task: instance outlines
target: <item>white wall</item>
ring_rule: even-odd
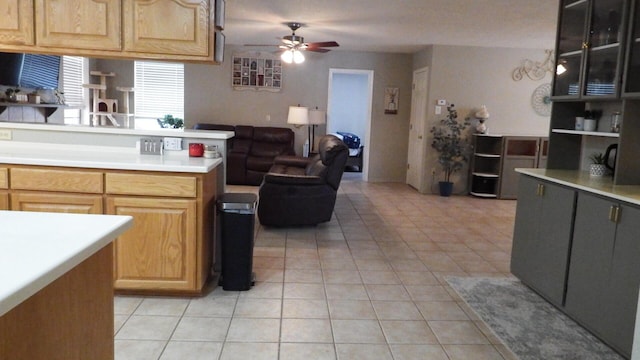
[[[331,85],[332,89],[330,105],[331,107],[327,125],[327,133],[334,133],[339,131],[352,133],[360,137],[361,141],[361,145],[366,145],[366,124],[368,120],[368,76],[365,74],[356,74],[334,73]]]
[[[286,124],[287,106],[298,104],[326,109],[327,103],[329,68],[374,70],[374,82],[370,150],[369,181],[405,182],[410,109],[412,70],[429,65],[430,76],[428,105],[433,110],[429,111],[424,137],[430,139],[429,128],[445,115],[434,115],[433,109],[437,99],[445,99],[456,104],[460,118],[471,115],[484,103],[492,114],[487,124],[491,133],[547,136],[550,118],[537,115],[530,104],[531,96],[536,87],[551,80],[550,73],[542,81],[533,81],[527,78],[517,82],[511,79],[511,72],[526,59],[541,61],[545,58],[544,49],[515,49],[436,45],[412,55],[364,52],[334,51],[325,54],[307,53],[307,61],[301,65],[286,65],[283,70],[283,89],[278,93],[233,90],[231,86],[231,57],[234,51],[247,52],[247,48],[228,46],[225,50],[225,62],[221,65],[185,64],[185,121],[188,128],[199,122],[264,126],[291,127],[296,133],[296,151],[300,151],[307,136],[305,128],[296,129]],[[109,86],[133,86],[133,68],[130,62],[118,60],[101,60],[91,70],[115,71],[118,75]],[[384,91],[385,87],[398,87],[400,91],[398,115],[384,115]],[[425,188],[430,188],[431,169],[438,167],[429,141],[426,141]],[[464,190],[466,183],[466,168],[456,186],[456,191]],[[316,136],[325,134],[326,126],[316,128]]]
[[[427,126],[425,130],[427,141],[425,173],[426,188],[431,188],[431,169],[440,169],[436,159],[436,154],[430,146],[431,140],[430,128],[447,115],[444,107],[441,115],[435,115],[436,99],[445,99],[456,106],[460,120],[473,115],[481,105],[486,105],[491,115],[487,123],[490,133],[509,135],[527,135],[548,136],[550,117],[537,115],[531,106],[531,97],[535,89],[542,84],[551,82],[551,74],[547,73],[544,79],[535,82],[528,78],[518,81],[512,79],[512,71],[526,59],[542,62],[546,57],[544,49],[515,49],[436,45],[414,54],[413,69],[429,66],[430,72]],[[458,173],[454,192],[463,192],[467,185],[467,167]],[[549,49],[554,46],[550,42]]]
[[[225,62],[221,65],[187,64],[185,68],[185,120],[188,128],[198,122],[285,127],[292,128],[296,134],[296,151],[300,152],[307,135],[306,128],[296,129],[286,123],[288,106],[299,104],[312,108],[327,109],[329,68],[374,70],[373,99],[370,147],[369,182],[405,182],[408,127],[409,122],[412,67],[412,55],[364,52],[354,52],[338,50],[323,54],[309,52],[305,54],[306,60],[302,65],[286,65],[283,69],[283,83],[281,92],[241,91],[233,90],[231,84],[231,57],[234,52],[246,52],[248,48],[229,46],[225,48]],[[398,87],[400,91],[400,107],[397,115],[384,115],[384,91],[385,87]],[[316,130],[316,137],[326,133],[326,126],[319,126]]]

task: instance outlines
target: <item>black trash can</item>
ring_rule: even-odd
[[[224,290],[242,291],[249,290],[254,283],[254,276],[252,272],[254,237],[255,214],[257,201],[257,195],[250,193],[224,193],[217,202],[221,229],[221,260],[222,264],[221,275],[221,283]]]

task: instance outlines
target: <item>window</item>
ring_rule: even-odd
[[[156,120],[163,117],[168,114],[178,118],[184,118],[184,65],[179,63],[152,62],[146,61],[135,61],[135,86],[134,96],[135,106],[136,128],[147,129],[152,129],[160,127]]]
[[[60,82],[60,88],[64,95],[65,103],[72,108],[64,110],[64,124],[81,124],[84,111],[86,117],[86,111],[88,98],[86,89],[84,89],[83,84],[88,82],[87,77],[88,59],[82,57],[68,56],[62,56],[62,78]]]

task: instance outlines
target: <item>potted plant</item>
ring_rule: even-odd
[[[453,103],[447,107],[448,114],[445,119],[440,120],[439,124],[432,127],[430,131],[433,135],[433,140],[431,145],[438,153],[438,161],[442,166],[444,174],[444,181],[439,181],[440,196],[451,196],[453,185],[451,181],[452,174],[460,170],[468,160],[470,145],[467,139],[463,137],[463,133],[469,125],[469,121],[459,122],[457,119],[457,109],[456,111]]]
[[[589,158],[592,163],[589,170],[590,176],[595,177],[601,177],[607,174],[607,168],[605,164],[606,159],[603,153],[593,153]]]
[[[161,119],[157,119],[157,120],[159,124],[162,128],[167,128],[180,129],[184,127],[184,123],[183,119],[179,118],[174,118],[171,114],[167,114]]]

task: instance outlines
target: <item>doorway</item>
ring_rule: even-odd
[[[428,77],[428,67],[424,67],[413,72],[413,88],[411,102],[410,124],[407,161],[407,168],[406,183],[417,190],[422,193],[426,192],[424,177],[425,144],[424,140],[425,126],[427,115]]]
[[[352,133],[360,137],[363,153],[362,180],[368,181],[368,161],[369,157],[372,105],[373,81],[374,70],[342,69],[335,69],[331,68],[329,74],[327,117],[327,133],[346,132]]]

